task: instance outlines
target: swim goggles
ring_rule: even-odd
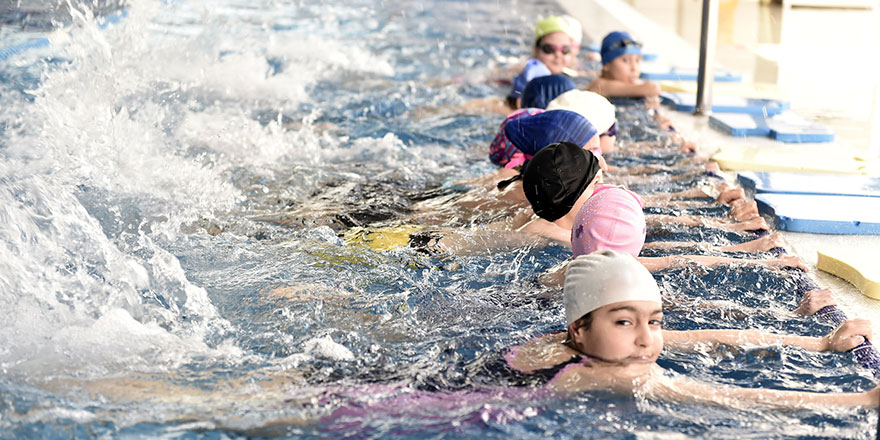
[[[572,46],[568,45],[555,45],[546,43],[540,45],[539,48],[543,53],[548,54],[553,54],[556,52],[560,52],[564,55],[570,54],[572,50]]]
[[[621,48],[630,46],[634,46],[638,48],[642,48],[642,43],[629,39],[623,39],[609,45],[607,49],[608,51],[612,51]]]

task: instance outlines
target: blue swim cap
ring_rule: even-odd
[[[509,96],[516,98],[520,98],[527,84],[533,79],[539,77],[547,76],[551,75],[551,72],[547,66],[540,61],[534,58],[530,58],[527,62],[522,71],[514,77],[513,82],[512,89]]]
[[[602,41],[600,52],[602,64],[606,64],[623,55],[634,54],[642,55],[641,48],[642,44],[636,41],[627,32],[615,31],[608,34]]]
[[[538,77],[528,82],[522,94],[522,108],[540,108],[545,109],[550,102],[560,95],[568,91],[577,88],[572,79],[564,75],[551,75],[547,76]]]
[[[568,110],[554,110],[509,121],[504,128],[505,135],[516,147],[526,155],[533,156],[544,147],[551,144],[562,142],[570,142],[580,146],[585,145],[591,138],[597,134],[597,130],[589,121],[579,114]]]

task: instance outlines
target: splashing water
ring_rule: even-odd
[[[114,1],[91,8],[77,2],[33,16],[27,26],[5,15],[0,35],[22,40],[36,32],[52,44],[0,61],[0,365],[0,437],[131,435],[197,436],[206,433],[265,436],[455,437],[629,437],[629,433],[695,436],[774,432],[784,425],[788,436],[864,437],[865,413],[759,413],[677,405],[592,393],[558,397],[530,387],[513,387],[515,381],[497,366],[503,348],[560,327],[562,307],[558,292],[538,286],[533,279],[570,255],[561,247],[507,249],[489,255],[428,256],[405,247],[384,251],[345,244],[339,234],[349,227],[399,225],[413,212],[415,202],[455,179],[491,172],[484,150],[502,117],[442,110],[473,98],[504,95],[505,88],[485,79],[528,52],[533,18],[559,12],[556,3],[438,2],[260,2],[187,0],[174,2],[134,1],[124,4],[125,19],[108,25],[107,18],[124,10]],[[665,292],[677,292],[682,303],[727,302],[714,319],[683,306],[669,309],[671,326],[686,328],[719,321],[734,327],[744,306],[763,311],[749,315],[754,326],[811,334],[828,330],[804,320],[781,322],[777,317],[791,306],[785,279],[771,272],[693,271],[657,275]],[[662,365],[675,373],[751,386],[755,382],[782,388],[855,390],[867,386],[869,378],[843,357],[810,357],[792,349],[726,353],[664,354]],[[662,132],[638,111],[621,107],[622,142],[667,142]],[[619,156],[617,164],[675,161],[675,157]],[[767,362],[784,374],[764,378]],[[735,284],[736,298],[719,286]],[[748,288],[760,282],[765,296]]]

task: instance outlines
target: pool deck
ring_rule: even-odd
[[[620,0],[557,0],[562,8],[582,22],[587,37],[586,42],[599,40],[610,31],[625,30],[638,35],[646,44],[646,50],[653,48],[662,48],[660,55],[666,64],[680,66],[696,66],[698,62],[698,49],[674,33],[663,28],[626,3]],[[824,248],[845,252],[849,250],[880,249],[880,236],[850,236],[798,233],[782,231],[789,252],[799,256],[811,266],[813,278],[823,287],[829,288],[834,292],[840,306],[850,318],[870,319],[876,327],[880,326],[880,301],[866,297],[852,285],[841,279],[816,269],[817,249]],[[784,145],[768,138],[741,138],[725,135],[709,127],[708,118],[664,108],[664,114],[672,119],[678,131],[697,143],[700,153],[710,156],[721,147],[727,145],[751,145],[766,148],[774,148]],[[829,151],[838,146],[837,142],[830,144],[800,144],[799,148],[806,150]],[[728,180],[735,181],[735,173],[727,173]]]

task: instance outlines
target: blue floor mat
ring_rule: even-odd
[[[796,194],[771,194],[763,193],[755,196],[760,212],[775,217],[776,228],[789,231],[828,234],[869,235],[880,235],[880,198],[852,196],[812,195]]]
[[[743,171],[738,174],[738,181],[745,188],[760,193],[810,194],[819,195],[842,195],[864,197],[880,197],[880,178],[875,177],[852,175],[809,173],[771,172],[759,172]]]

